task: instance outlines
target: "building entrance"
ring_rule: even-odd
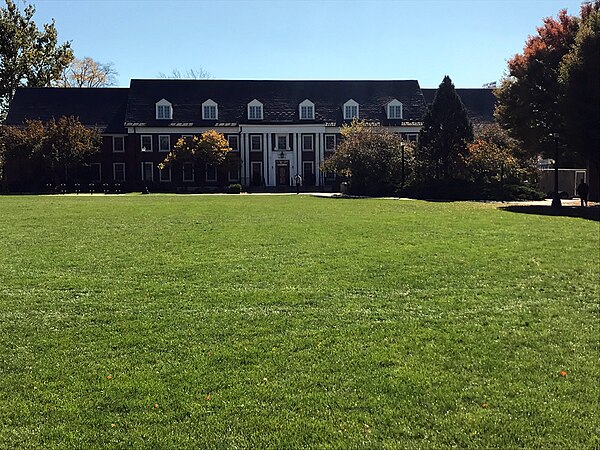
[[[290,177],[289,160],[277,160],[276,163],[276,186],[290,186]]]

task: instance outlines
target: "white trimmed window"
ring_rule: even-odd
[[[159,170],[159,178],[160,182],[170,182],[171,180],[171,167],[163,167],[165,168]]]
[[[152,136],[150,135],[141,135],[141,151],[144,152],[151,152],[153,151],[152,144]]]
[[[252,185],[261,185],[263,181],[262,166],[262,162],[258,161],[252,161],[251,164],[251,181]]]
[[[218,107],[217,103],[210,99],[207,99],[202,105],[202,120],[218,120]]]
[[[313,135],[303,135],[302,138],[302,149],[306,151],[310,151],[314,150],[314,142]]]
[[[314,163],[311,161],[306,161],[304,162],[303,163],[303,174],[304,180],[308,181],[310,179],[314,176]]]
[[[113,180],[116,182],[124,182],[125,180],[125,163],[120,162],[117,162],[113,163]]]
[[[387,107],[388,119],[402,119],[403,117],[403,106],[401,102],[396,99],[395,99],[388,103]]]
[[[239,168],[235,168],[228,171],[228,181],[231,182],[239,182],[240,180],[240,172]]]
[[[206,164],[206,168],[205,179],[208,182],[216,182],[217,180],[217,170],[216,166]]]
[[[250,150],[253,151],[262,151],[262,136],[260,135],[251,135],[250,138]]]
[[[280,151],[285,150],[289,150],[288,142],[289,136],[288,134],[277,134],[276,137],[276,147],[274,150]]]
[[[406,136],[408,141],[411,142],[417,142],[419,134],[417,133],[408,133]]]
[[[160,101],[156,103],[156,119],[172,119],[172,106],[170,102],[165,99],[161,99]]]
[[[233,150],[231,151],[239,151],[239,136],[237,135],[228,135],[227,138],[229,147]]]
[[[255,99],[248,103],[248,119],[253,120],[262,120],[263,118],[263,104],[257,100]]]
[[[170,141],[170,135],[159,135],[159,151],[162,152],[168,152],[171,150]]]
[[[102,176],[101,163],[91,163],[90,166],[90,180],[93,182],[99,182],[102,180]]]
[[[193,182],[195,178],[194,175],[194,168],[193,163],[189,162],[185,162],[184,164],[183,162],[183,182]]]
[[[148,182],[153,182],[154,180],[154,164],[151,162],[142,162],[141,165],[141,170],[142,180]]]
[[[349,99],[343,106],[344,118],[344,120],[358,119],[359,117],[359,104],[355,101],[353,99]]]
[[[125,151],[125,147],[124,138],[123,136],[113,136],[113,152],[116,153],[121,153]]]
[[[336,147],[336,136],[334,135],[325,135],[325,150],[328,151],[334,151]]]
[[[314,120],[314,105],[310,100],[306,99],[304,101],[299,104],[299,116],[301,120]]]

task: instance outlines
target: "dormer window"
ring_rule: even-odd
[[[172,106],[170,102],[169,102],[165,99],[161,99],[160,101],[156,103],[156,119],[172,119]]]
[[[253,120],[262,120],[263,118],[263,104],[257,100],[255,99],[249,103],[248,104],[248,119]]]
[[[217,103],[210,99],[207,99],[202,105],[202,120],[218,120],[218,107]]]
[[[344,116],[344,120],[358,119],[359,117],[359,105],[355,100],[351,99],[344,104],[343,108]]]
[[[299,116],[301,120],[314,120],[314,104],[309,100],[307,99],[305,100],[299,104]]]
[[[395,99],[388,103],[387,108],[387,113],[388,119],[402,119],[403,117],[403,106],[401,102],[396,99]]]

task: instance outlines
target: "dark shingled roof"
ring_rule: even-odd
[[[104,133],[126,133],[124,126],[125,111],[129,89],[123,88],[18,88],[12,101],[6,121],[6,125],[18,125],[23,123],[27,120],[37,119],[45,122],[53,118],[57,119],[63,116],[77,116],[83,125],[97,127]]]
[[[125,122],[155,126],[183,123],[196,126],[212,126],[216,123],[227,123],[298,124],[332,122],[339,125],[343,122],[342,105],[351,98],[360,104],[360,118],[372,121],[378,121],[383,125],[400,125],[402,120],[387,120],[386,104],[396,98],[403,104],[404,121],[421,121],[426,111],[426,105],[417,80],[391,81],[293,81],[253,80],[131,80]],[[173,120],[156,120],[155,115],[155,103],[164,98],[173,105]],[[202,121],[201,104],[209,98],[218,104],[218,120]],[[299,120],[298,105],[307,98],[315,104],[315,121]],[[263,121],[247,120],[247,104],[255,98],[263,104]]]
[[[496,100],[493,89],[485,88],[457,88],[456,91],[465,106],[470,120],[474,122],[494,122],[493,116]],[[432,104],[437,89],[423,88],[422,91],[428,106]]]

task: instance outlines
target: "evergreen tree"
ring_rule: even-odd
[[[473,128],[467,116],[466,110],[449,76],[446,75],[439,86],[430,109],[425,116],[416,155],[416,167],[421,180],[417,179],[417,183],[422,183],[428,180],[447,180],[464,178],[464,158],[467,154],[467,144],[473,140]]]

